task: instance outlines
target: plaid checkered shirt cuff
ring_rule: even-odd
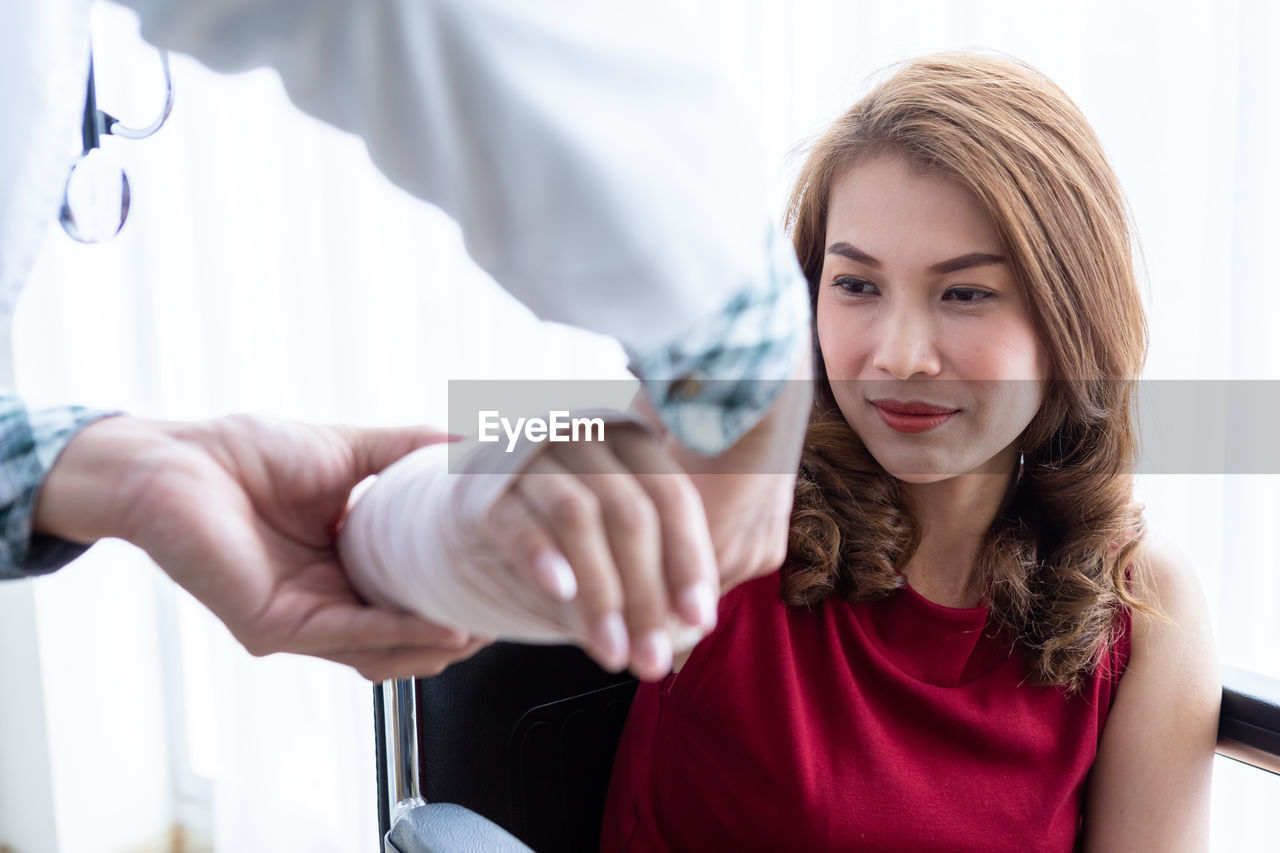
[[[736,295],[713,319],[685,332],[674,341],[651,353],[631,354],[630,368],[642,381],[666,428],[685,446],[704,455],[717,455],[732,446],[763,417],[807,350],[807,333],[811,324],[808,290],[789,241],[773,226],[767,236],[768,275]]]
[[[33,514],[38,489],[64,447],[80,429],[97,420],[115,413],[73,406],[34,410],[29,410],[18,397],[3,392],[0,396],[0,578],[19,578],[50,572],[78,557],[88,546],[44,535],[32,535]]]

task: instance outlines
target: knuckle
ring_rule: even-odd
[[[447,659],[435,658],[430,658],[417,668],[419,677],[428,678],[436,676],[441,673],[450,665],[451,661]]]
[[[627,486],[615,486],[604,502],[605,515],[610,526],[624,536],[642,536],[658,528],[658,514],[654,505],[645,492],[637,487]]]
[[[598,619],[611,611],[618,610],[624,602],[617,584],[607,577],[593,577],[588,573],[580,572],[580,585],[583,591],[578,600],[579,611],[591,626]]]
[[[509,502],[496,504],[490,516],[490,532],[499,547],[510,556],[523,556],[536,550],[542,543],[545,537],[536,520],[513,498]]]
[[[518,522],[521,508],[518,503],[518,499],[508,493],[502,497],[494,504],[489,513],[489,520],[495,535],[500,536],[514,524]]]
[[[677,512],[682,512],[695,505],[700,498],[692,482],[685,474],[664,474],[656,476],[651,480],[650,493],[655,503]]]
[[[532,564],[543,551],[554,550],[553,546],[539,533],[527,532],[520,534],[514,534],[508,546],[507,558],[523,564]]]
[[[238,638],[243,648],[252,656],[256,658],[261,658],[270,654],[275,650],[274,645],[263,638],[255,635],[239,636]]]
[[[599,502],[592,494],[584,489],[566,489],[551,498],[547,508],[549,516],[558,527],[571,530],[580,530],[597,522],[600,514]]]
[[[265,430],[268,426],[267,419],[246,413],[233,413],[214,419],[213,425],[227,433],[234,434],[253,434]]]

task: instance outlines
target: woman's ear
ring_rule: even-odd
[[[1026,464],[1032,465],[1044,463],[1052,453],[1050,449],[1053,438],[1060,430],[1070,411],[1070,404],[1067,398],[1068,388],[1062,383],[1051,379],[1044,382],[1045,395],[1039,410],[1018,440],[1017,445],[1026,456]]]

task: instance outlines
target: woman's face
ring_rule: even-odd
[[[970,472],[1010,474],[1018,456],[1015,442],[1040,408],[1050,361],[1033,327],[1026,301],[991,219],[968,189],[948,179],[919,171],[898,155],[883,154],[852,166],[833,184],[829,204],[825,254],[816,309],[817,330],[828,377],[840,410],[874,457],[893,476],[912,483],[934,482]]]

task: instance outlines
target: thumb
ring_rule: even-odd
[[[404,456],[422,447],[443,442],[457,441],[458,437],[433,427],[416,426],[388,428],[339,428],[346,438],[353,452],[355,461],[355,472],[357,480],[377,474]]]

